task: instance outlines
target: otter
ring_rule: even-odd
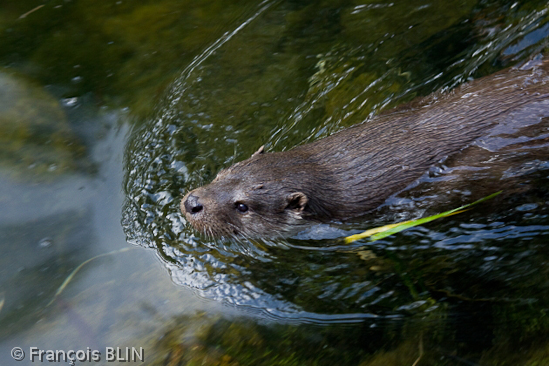
[[[351,220],[364,215],[382,204],[387,198],[404,189],[423,175],[436,163],[461,152],[466,148],[501,130],[500,125],[522,123],[516,119],[540,120],[549,117],[549,61],[530,61],[521,68],[510,68],[465,84],[449,92],[440,92],[377,116],[365,123],[359,124],[312,143],[305,144],[283,152],[265,153],[263,146],[249,158],[219,172],[211,184],[189,191],[181,201],[180,207],[189,223],[196,229],[207,236],[282,237],[293,235],[312,224]]]

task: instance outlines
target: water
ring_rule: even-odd
[[[547,364],[547,243],[549,236],[548,161],[532,158],[518,162],[507,174],[524,186],[509,198],[372,243],[360,242],[343,248],[334,238],[364,229],[454,208],[473,194],[465,188],[451,197],[439,188],[449,172],[443,164],[433,168],[414,189],[388,200],[378,212],[352,225],[318,228],[288,240],[237,241],[203,239],[185,221],[177,206],[184,193],[211,180],[220,169],[250,156],[263,144],[269,152],[285,150],[367,120],[380,112],[410,100],[537,58],[547,50],[549,8],[543,1],[509,2],[502,1],[314,2],[254,1],[196,3],[169,0],[136,4],[121,2],[68,2],[50,3],[18,19],[37,5],[29,1],[7,4],[0,23],[1,90],[17,102],[0,104],[4,142],[0,200],[4,208],[0,216],[2,257],[0,275],[0,363],[13,364],[9,352],[13,346],[53,349],[102,349],[106,347],[146,347],[148,364],[226,363],[253,364],[414,364],[451,365],[474,364]],[[49,307],[52,297],[73,269],[93,256],[114,252],[87,263]],[[9,123],[30,111],[18,126]]]

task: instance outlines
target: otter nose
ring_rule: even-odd
[[[184,203],[185,209],[188,213],[193,214],[195,214],[201,212],[203,208],[203,206],[199,201],[199,197],[195,196],[191,193],[187,198]]]

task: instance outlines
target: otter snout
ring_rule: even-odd
[[[200,198],[191,192],[183,199],[183,205],[185,209],[186,213],[193,215],[198,213],[202,211],[203,210],[203,206],[199,199]]]

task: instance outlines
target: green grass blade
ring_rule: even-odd
[[[503,191],[499,191],[469,204],[441,213],[431,216],[415,220],[406,221],[400,223],[387,225],[369,230],[359,234],[349,236],[344,238],[344,242],[348,244],[361,239],[370,238],[370,241],[374,241],[379,240],[391,235],[415,226],[421,225],[440,218],[446,217],[463,212],[475,205],[490,199],[500,194]]]
[[[57,290],[50,302],[46,306],[46,307],[50,306],[64,290],[72,280],[74,276],[78,273],[78,271],[88,263],[98,258],[128,251],[128,250],[133,249],[128,247],[122,249],[100,254],[89,259],[85,261],[75,268],[64,281],[61,285]]]

